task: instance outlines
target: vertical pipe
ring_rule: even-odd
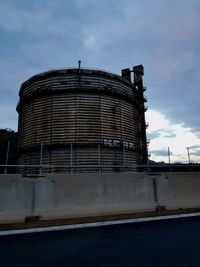
[[[148,155],[148,151],[147,144],[148,144],[146,136],[146,127],[145,116],[145,112],[147,108],[145,106],[146,99],[144,96],[144,91],[145,89],[143,85],[143,81],[144,69],[142,65],[138,65],[133,67],[134,79],[134,86],[138,87],[137,88],[138,96],[138,102],[139,110],[138,108],[139,113],[140,131],[140,136],[142,152],[142,164],[147,164]]]
[[[42,166],[41,165],[42,165],[43,151],[43,143],[41,143],[40,151],[40,172],[39,172],[41,175],[42,171]]]
[[[6,160],[5,165],[6,163],[6,165],[5,169],[4,174],[7,174],[7,168],[9,156],[10,145],[10,141],[8,141],[7,146]]]
[[[72,175],[73,172],[73,168],[72,170],[73,164],[73,144],[71,144],[70,149],[70,172]]]

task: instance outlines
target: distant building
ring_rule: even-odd
[[[20,98],[17,108],[19,115],[19,124],[18,163],[20,164],[37,165],[42,164],[49,165],[41,171],[46,172],[116,172],[127,171],[136,169],[136,164],[147,164],[147,149],[145,115],[145,104],[146,100],[143,93],[145,89],[143,86],[143,65],[134,66],[133,70],[127,69],[122,70],[122,76],[98,70],[78,68],[53,70],[36,75],[32,77],[22,84],[19,94]],[[34,173],[39,171],[39,169],[33,168],[20,168],[21,172],[30,172]],[[133,72],[134,78],[131,77]]]

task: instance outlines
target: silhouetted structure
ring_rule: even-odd
[[[17,163],[17,140],[18,134],[15,132],[9,129],[0,129],[0,165],[5,165],[3,164],[16,165]],[[15,173],[16,169],[17,168],[7,168],[6,172],[7,171],[9,173]],[[0,167],[0,173],[5,173],[5,167]]]
[[[142,79],[143,73],[143,65],[135,66],[132,70],[128,69],[122,70],[122,76],[117,75],[100,70],[82,69],[79,62],[79,68],[58,70],[54,70],[39,74],[32,77],[22,84],[19,95],[20,99],[17,109],[19,116],[19,144],[18,148],[19,156],[18,164],[46,164],[52,166],[42,171],[51,172],[63,172],[67,171],[74,172],[108,171],[115,172],[127,170],[133,170],[137,164],[147,164],[147,149],[145,115],[144,114],[146,109],[144,105],[146,101],[143,94],[144,90]],[[38,170],[33,169],[21,169],[22,172],[35,172]],[[133,71],[134,79],[130,76]]]

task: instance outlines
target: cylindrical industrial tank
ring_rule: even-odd
[[[19,134],[18,147],[18,165],[32,165],[32,167],[28,166],[19,168],[19,172],[28,173],[82,172],[114,172],[134,170],[137,164],[143,163],[143,148],[141,132],[142,123],[140,118],[144,113],[144,102],[139,93],[139,88],[126,78],[118,75],[99,70],[76,68],[71,69],[53,70],[33,76],[22,84],[19,95],[20,99],[17,108],[19,115],[19,119],[18,130]],[[43,165],[42,170],[35,165]]]

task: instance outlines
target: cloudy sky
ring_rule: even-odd
[[[103,0],[99,1],[89,0],[0,0],[0,128],[11,128],[17,131],[17,115],[15,108],[18,101],[18,91],[21,83],[34,74],[54,68],[77,66],[77,61],[81,59],[83,67],[99,68],[119,74],[121,69],[143,63],[145,70],[144,82],[147,87],[146,92],[149,110],[146,117],[149,124],[148,135],[151,141],[149,147],[152,160],[168,161],[167,148],[170,147],[172,162],[188,162],[186,147],[190,147],[190,154],[192,162],[200,162],[200,118],[199,114],[200,88],[200,0],[194,0]]]

